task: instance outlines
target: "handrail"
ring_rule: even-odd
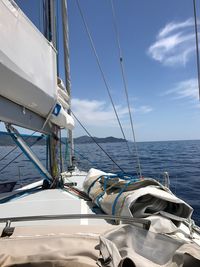
[[[131,224],[137,223],[138,224],[142,224],[143,228],[144,229],[149,230],[151,222],[148,220],[141,218],[136,218],[125,216],[117,216],[102,214],[61,214],[57,215],[48,215],[30,216],[12,217],[8,217],[0,218],[0,223],[5,223],[9,222],[10,224],[13,222],[29,221],[44,220],[58,220],[67,219],[65,220],[74,219],[103,219],[107,220],[122,221]]]

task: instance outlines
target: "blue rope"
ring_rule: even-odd
[[[125,185],[120,191],[115,199],[115,200],[112,207],[112,215],[115,215],[115,211],[117,203],[118,200],[121,195],[126,189],[129,185],[138,181],[139,181],[139,178],[135,178],[132,176],[128,176],[128,178],[125,178],[124,176],[124,180],[128,180],[130,181],[125,184]],[[122,177],[121,179],[123,179]]]
[[[105,191],[104,191],[100,193],[97,197],[95,201],[99,208],[100,207],[101,208],[100,200],[103,196],[105,193]]]
[[[94,185],[101,177],[101,176],[97,178],[90,184],[90,185],[87,191],[88,196],[90,192],[91,190],[91,189]]]
[[[105,178],[107,182],[108,178],[109,179],[115,178],[120,176],[116,174],[112,175],[102,175],[98,177],[92,182],[87,191],[88,196],[90,192],[95,183],[99,180],[103,178]],[[104,192],[106,190],[105,183],[104,185]]]
[[[132,176],[121,173],[117,174],[111,175],[103,175],[94,180],[91,184],[88,189],[88,196],[90,192],[95,183],[99,180],[103,180],[101,179],[104,178],[103,188],[103,192],[100,193],[96,198],[95,202],[101,209],[100,199],[102,199],[103,195],[106,193],[108,181],[114,178],[119,178],[122,180],[127,181],[125,185],[120,191],[115,199],[115,200],[112,207],[112,215],[115,215],[115,211],[117,203],[118,200],[121,195],[126,189],[129,185],[138,181],[139,181],[139,178],[136,178]]]
[[[97,205],[101,208],[100,200],[106,192],[107,187],[107,183],[109,179],[115,178],[119,176],[116,175],[112,175],[114,176],[102,176],[99,178],[103,178],[104,177],[105,178],[104,185],[104,191],[99,194],[96,198],[96,201],[95,201]]]
[[[134,181],[130,181],[125,184],[125,185],[120,191],[114,201],[112,208],[112,215],[115,215],[115,211],[117,203],[118,200],[121,195],[129,185],[133,182],[136,182]]]

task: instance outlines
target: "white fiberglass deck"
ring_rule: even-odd
[[[63,214],[67,214],[70,212],[77,213],[81,213],[81,201],[68,193],[60,189],[53,189],[51,190],[43,190],[24,196],[24,195],[16,198],[0,206],[0,211],[1,217],[10,217],[27,216],[52,215]]]
[[[4,203],[0,204],[0,219],[5,218],[21,217],[34,216],[55,216],[60,215],[83,214],[95,214],[90,207],[93,205],[87,202],[72,194],[68,192],[64,189],[52,189],[44,190],[40,189],[40,190],[27,193],[20,196],[13,197],[12,199]],[[39,225],[52,224],[69,224],[73,225],[76,224],[80,225],[97,224],[103,224],[106,222],[102,219],[95,219],[82,218],[78,219],[65,219],[43,220],[37,220],[14,222],[11,224],[18,225],[26,225],[35,224]],[[79,188],[81,188],[86,173],[82,173],[82,175],[78,174],[78,176],[75,175],[69,176],[68,174],[66,182],[77,182]],[[33,188],[36,186],[41,184],[41,182],[37,182],[26,186],[16,191],[18,192]],[[13,194],[15,192],[11,192],[11,193],[3,195],[8,196]],[[3,198],[2,194],[0,199]],[[2,224],[5,226],[5,223]]]

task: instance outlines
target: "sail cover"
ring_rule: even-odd
[[[0,34],[1,38],[0,45],[0,95],[30,110],[44,118],[51,118],[49,115],[53,110],[58,100],[57,72],[56,57],[56,51],[52,45],[40,32],[20,9],[13,0],[2,0],[0,3]],[[54,123],[62,127],[68,126],[73,127],[73,120],[67,116],[67,123],[60,122],[59,118],[54,119]],[[68,114],[64,113],[62,110],[62,114]]]
[[[120,175],[109,174],[95,169],[90,169],[83,185],[84,190],[98,207],[99,206],[105,213],[120,216],[132,216],[136,218],[149,218],[155,216],[171,219],[175,224],[179,225],[180,222],[191,218],[193,210],[189,205],[182,200],[176,197],[172,192],[157,181],[150,178],[141,179],[135,178],[128,179],[128,177],[121,178]]]

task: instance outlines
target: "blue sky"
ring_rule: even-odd
[[[158,0],[114,0],[126,75],[137,141],[163,140],[200,139],[200,107],[198,97],[193,12],[192,0],[170,0],[166,1]],[[71,81],[72,85],[72,108],[74,112],[81,121],[89,130],[93,136],[111,136],[121,137],[121,133],[114,115],[109,99],[86,34],[75,0],[68,0],[69,14]],[[127,139],[131,139],[129,118],[119,65],[119,61],[116,38],[114,32],[110,0],[79,0],[89,27],[109,86],[122,123],[124,127]],[[35,24],[39,26],[38,5],[38,0],[33,1],[27,0],[18,0],[17,2]],[[85,134],[77,124],[74,136],[79,136]],[[198,19],[200,15],[200,1],[197,0],[198,12]],[[63,78],[63,67],[60,63],[60,74]],[[60,59],[64,56],[61,48]]]

